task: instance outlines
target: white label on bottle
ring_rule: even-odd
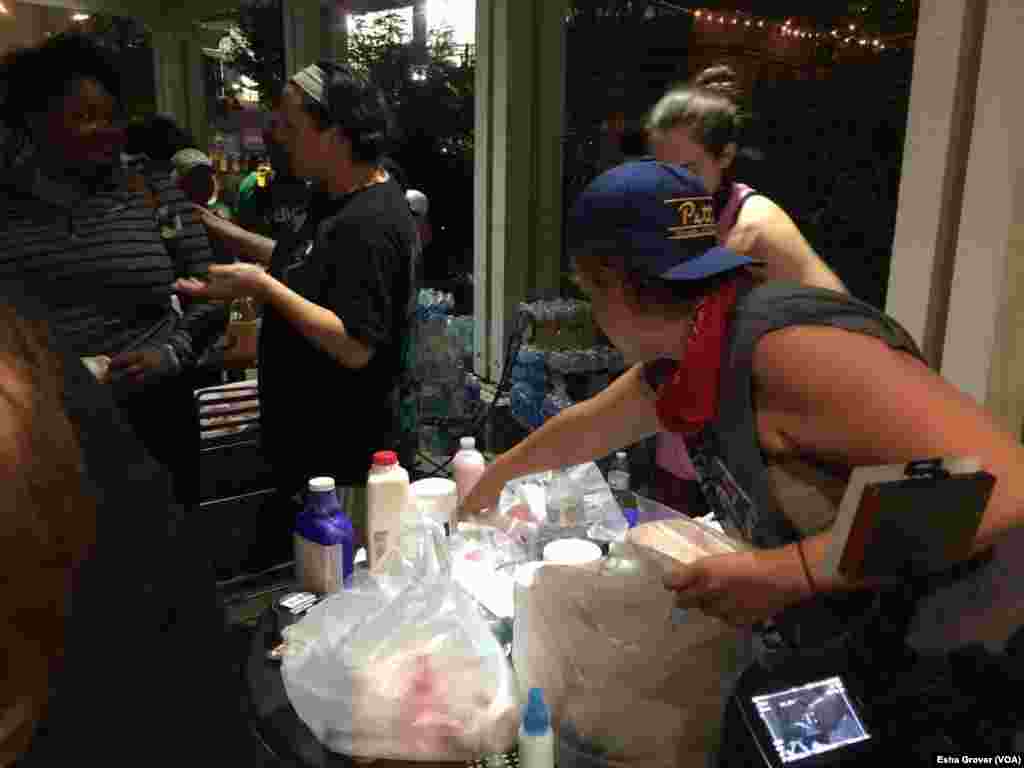
[[[300,588],[319,594],[328,594],[339,591],[343,585],[343,551],[341,545],[324,546],[294,533],[296,576]]]

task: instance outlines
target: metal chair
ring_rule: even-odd
[[[258,381],[248,380],[196,390],[194,394],[195,417],[198,452],[198,479],[193,507],[210,525],[214,562],[219,582],[233,580],[247,572],[264,570],[277,563],[259,562],[261,550],[274,551],[273,546],[265,547],[266,539],[282,534],[274,524],[279,516],[274,514],[278,499],[272,472],[262,450],[259,420],[260,410]]]

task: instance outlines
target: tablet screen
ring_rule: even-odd
[[[791,763],[855,743],[865,741],[870,738],[840,678],[836,676],[796,687],[753,697],[751,700],[771,736],[775,748],[782,763]]]

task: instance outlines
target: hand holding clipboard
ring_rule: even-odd
[[[995,484],[995,477],[982,470],[979,459],[947,457],[888,466],[860,467],[853,471],[833,528],[833,537],[825,563],[827,577],[841,576],[854,581],[873,579],[888,581],[906,576],[934,573],[969,558],[974,540]]]

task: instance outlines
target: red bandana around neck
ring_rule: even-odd
[[[725,283],[714,293],[707,296],[698,307],[691,332],[685,342],[681,361],[674,375],[659,388],[656,408],[660,421],[667,430],[689,436],[697,433],[717,415],[722,362],[730,318],[738,297],[738,278]]]

